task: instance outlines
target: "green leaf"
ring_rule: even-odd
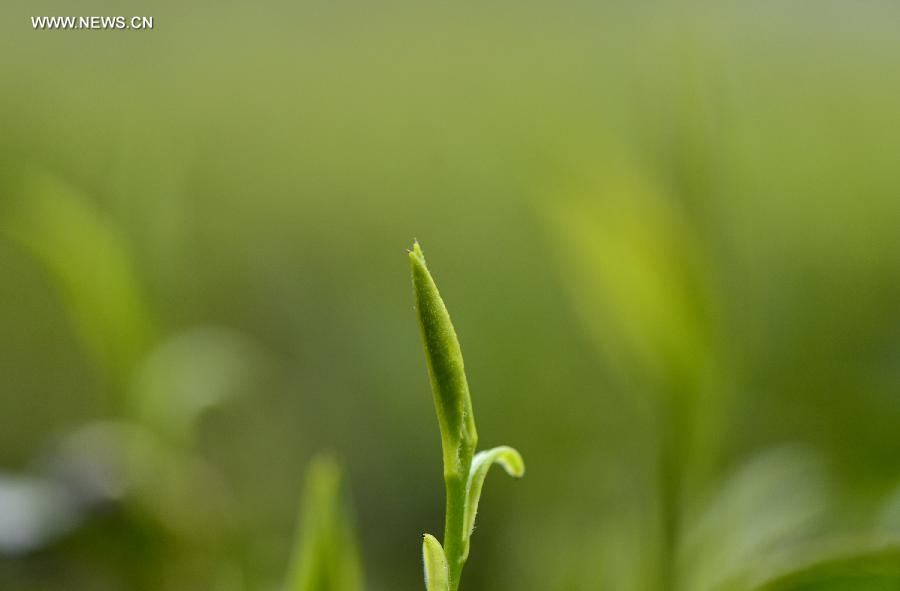
[[[558,250],[573,300],[586,328],[602,352],[617,368],[663,384],[686,381],[692,383],[701,382],[715,360],[714,325],[709,317],[713,301],[706,279],[709,271],[694,232],[675,200],[638,170],[614,168],[604,172],[603,180],[588,184],[572,199],[555,202],[549,212],[561,246]]]
[[[468,464],[477,442],[477,436],[471,401],[459,342],[448,312],[435,283],[427,267],[422,250],[417,241],[409,253],[415,299],[435,406],[441,431],[444,456],[445,472],[465,473],[468,469]]]
[[[523,477],[525,470],[524,462],[518,451],[508,446],[502,446],[477,453],[473,459],[467,484],[467,494],[465,514],[465,525],[466,539],[464,549],[467,556],[469,546],[468,541],[474,529],[476,515],[484,481],[491,466],[498,464],[511,476],[518,478]]]
[[[207,410],[254,388],[265,357],[261,349],[245,336],[234,330],[211,326],[188,329],[164,340],[145,357],[135,373],[129,395],[132,414],[143,424],[150,426],[161,436],[172,442],[183,445],[189,442],[199,417]]]
[[[750,459],[722,482],[702,505],[697,505],[685,519],[677,555],[679,587],[693,591],[710,591],[747,587],[746,581],[759,577],[765,566],[794,547],[808,545],[824,527],[824,520],[830,507],[829,482],[821,461],[810,451],[800,447],[783,447],[769,450]]]
[[[900,589],[900,541],[894,540],[859,540],[834,550],[822,552],[785,570],[780,574],[769,578],[764,582],[753,587],[755,591],[881,591]]]
[[[445,523],[443,547],[428,535],[425,540],[426,574],[431,576],[430,565],[446,564],[446,586],[433,588],[434,583],[429,582],[429,588],[457,591],[469,550],[469,541],[484,479],[491,465],[499,462],[511,475],[520,476],[524,473],[524,464],[518,452],[508,447],[500,447],[474,456],[477,437],[469,392],[459,343],[448,312],[428,269],[420,245],[416,242],[409,253],[415,298],[436,410],[441,430],[446,498]]]
[[[305,495],[297,537],[297,544],[284,591],[362,591],[362,571],[353,528],[341,497],[341,471],[339,465],[331,458],[317,458],[311,465],[308,471]]]
[[[78,335],[101,372],[119,386],[123,386],[134,367],[155,337],[155,330],[126,241],[118,226],[86,196],[73,187],[47,173],[26,170],[10,181],[9,198],[0,212],[0,230],[27,250],[41,263],[55,283]]]
[[[439,541],[433,536],[425,533],[423,543],[423,555],[425,582],[427,591],[449,591],[449,580],[448,565],[444,551]]]

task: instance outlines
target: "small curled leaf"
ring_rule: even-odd
[[[433,536],[425,533],[423,543],[423,554],[425,581],[427,591],[449,591],[449,578],[448,565],[443,548],[438,540]]]
[[[466,536],[465,543],[466,555],[468,551],[468,540],[474,529],[475,519],[484,481],[491,466],[495,464],[500,464],[509,475],[518,478],[523,477],[525,470],[524,462],[518,451],[511,447],[502,446],[477,453],[473,458],[467,485],[467,493],[465,513],[465,528]]]

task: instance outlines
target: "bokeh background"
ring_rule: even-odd
[[[315,503],[298,518],[308,466],[327,453],[326,483],[342,468],[345,529],[334,552],[355,552],[366,590],[421,589],[421,533],[441,533],[443,509],[439,440],[412,303],[405,248],[419,238],[461,335],[482,445],[514,444],[527,459],[526,479],[489,476],[462,589],[502,591],[785,589],[897,589],[900,564],[900,11],[892,2],[276,2],[5,2],[0,15],[0,586],[12,590],[279,590],[317,512]],[[153,31],[33,31],[29,15],[151,15]],[[325,581],[308,589],[350,591],[360,583]]]

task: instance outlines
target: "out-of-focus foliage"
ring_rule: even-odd
[[[333,459],[317,458],[311,465],[308,471],[303,504],[293,560],[284,591],[358,591],[363,589],[362,573],[352,521],[348,517],[342,494],[340,469]]]
[[[88,11],[60,1],[5,0],[0,15],[0,590],[257,591],[284,585],[305,469],[319,449],[335,450],[352,493],[366,590],[420,589],[419,535],[442,526],[440,449],[410,301],[403,248],[417,236],[441,264],[441,286],[452,305],[485,448],[511,440],[529,461],[528,483],[514,487],[503,478],[485,491],[462,588],[518,591],[893,588],[900,523],[900,166],[900,10],[890,3],[576,2],[411,3],[185,3],[157,0],[139,10],[156,17],[153,31],[34,31],[28,16]],[[125,9],[100,2],[89,11],[117,14]]]
[[[5,234],[33,253],[54,280],[67,306],[74,325],[101,369],[106,370],[112,379],[124,379],[145,350],[152,330],[150,321],[125,244],[117,227],[105,219],[83,195],[46,172],[19,171],[20,163],[13,163],[9,166],[18,174],[9,179],[6,189],[9,199],[3,209],[3,227]]]
[[[868,544],[858,539],[844,542],[844,548],[837,552],[833,551],[805,562],[799,560],[789,568],[788,572],[762,584],[759,588],[769,591],[825,590],[829,591],[844,590],[877,591],[896,588],[900,582],[900,549],[895,543]]]

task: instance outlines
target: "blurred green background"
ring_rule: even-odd
[[[462,340],[482,446],[514,444],[529,465],[523,481],[489,477],[462,589],[527,590],[900,589],[900,7],[890,2],[303,2],[3,2],[0,19],[0,590],[276,590],[287,576],[294,546],[305,473],[314,456],[329,452],[344,469],[345,547],[356,546],[366,590],[421,589],[421,533],[442,531],[443,503],[439,440],[412,303],[405,248],[420,239]],[[29,15],[153,15],[153,31],[34,31]],[[357,575],[305,589],[353,591]],[[307,501],[300,530],[323,513]]]

